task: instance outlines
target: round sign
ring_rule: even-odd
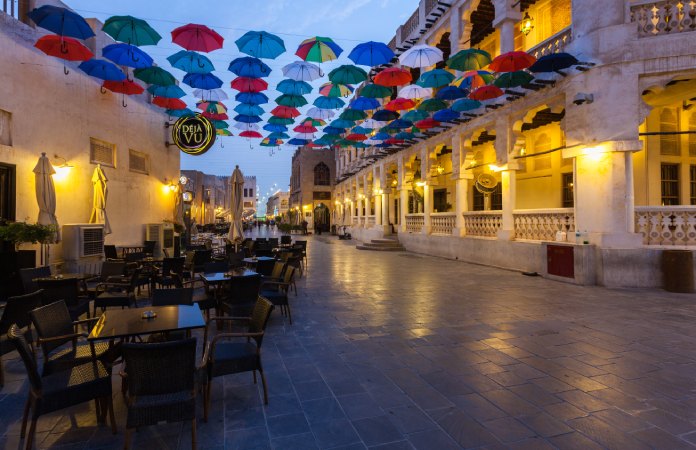
[[[172,131],[172,136],[174,144],[183,152],[195,156],[203,154],[213,145],[216,137],[215,127],[208,119],[199,115],[192,117],[181,117],[174,123]]]

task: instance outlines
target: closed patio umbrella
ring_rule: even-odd
[[[173,219],[174,223],[184,225],[184,216],[183,199],[182,194],[183,194],[181,185],[179,186],[176,192],[174,209],[173,214]]]
[[[242,196],[243,192],[244,178],[242,173],[237,165],[231,176],[230,182],[232,186],[230,207],[231,213],[231,222],[228,237],[229,241],[237,243],[242,241],[244,239],[242,223],[243,209],[243,205]]]
[[[33,171],[35,174],[35,184],[37,201],[39,208],[38,223],[44,225],[54,225],[56,229],[53,241],[55,243],[60,242],[60,235],[57,218],[55,213],[56,209],[56,195],[52,175],[56,173],[45,153],[42,153]]]
[[[90,216],[89,223],[100,224],[104,224],[104,235],[109,234],[112,232],[106,211],[106,203],[108,194],[107,183],[108,180],[104,172],[101,168],[100,164],[98,164],[94,171],[92,178],[93,188],[93,204],[92,211]]]

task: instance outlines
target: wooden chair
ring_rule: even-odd
[[[2,314],[0,318],[0,386],[4,386],[4,373],[1,356],[16,349],[6,336],[12,325],[16,326],[29,336],[32,337],[31,319],[29,313],[34,309],[41,306],[43,292],[39,290],[29,294],[8,298],[5,305],[0,306]]]
[[[281,312],[289,317],[290,324],[292,324],[292,317],[289,305],[288,296],[289,291],[292,285],[294,274],[296,270],[295,267],[289,266],[285,272],[282,281],[263,280],[260,289],[259,296],[268,300],[276,306],[280,306]]]

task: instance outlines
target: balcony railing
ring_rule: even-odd
[[[562,30],[541,42],[541,43],[529,49],[528,53],[538,58],[542,56],[554,53],[562,52],[567,45],[572,41],[572,29],[570,25]]]
[[[676,33],[696,30],[696,0],[664,0],[662,1],[656,1],[644,2],[640,4],[632,5],[630,9],[630,21],[637,25],[639,38]]]
[[[517,210],[513,211],[515,235],[516,239],[541,240],[554,240],[557,231],[571,232],[575,232],[574,212],[573,208],[557,208],[555,209],[523,210]]]
[[[635,231],[643,235],[643,244],[648,245],[687,246],[696,245],[696,207],[690,206],[650,206],[646,207],[635,207]]]
[[[19,19],[19,1],[15,0],[3,0],[2,2],[3,12],[10,16],[14,17],[15,19]]]
[[[465,233],[467,236],[488,237],[495,237],[498,231],[502,226],[502,212],[498,211],[472,211],[472,212],[463,212],[465,228]]]
[[[417,8],[404,25],[402,29],[401,36],[402,41],[408,39],[414,31],[416,31],[419,27],[419,11]]]
[[[444,213],[434,213],[430,214],[431,226],[431,230],[432,234],[441,235],[452,235],[452,233],[456,223],[456,213],[446,212]]]
[[[424,214],[420,213],[415,214],[406,214],[406,231],[408,232],[417,233],[421,232],[425,222],[424,219]]]
[[[366,216],[367,221],[366,224],[369,227],[376,225],[376,216],[374,215],[369,215],[371,216]]]
[[[355,216],[353,216],[352,219],[352,223],[355,227],[356,226],[359,224],[359,220],[358,220],[359,218]]]

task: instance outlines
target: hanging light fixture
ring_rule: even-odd
[[[531,32],[534,27],[534,20],[529,14],[527,10],[520,24],[520,31],[526,36]]]

